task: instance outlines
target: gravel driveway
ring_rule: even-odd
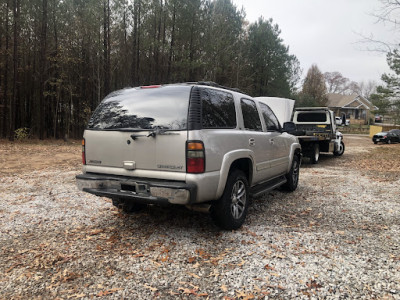
[[[299,187],[294,193],[274,191],[254,200],[245,224],[241,229],[233,232],[221,231],[213,225],[208,215],[189,211],[179,207],[162,208],[150,207],[139,214],[126,216],[113,207],[110,200],[80,192],[76,189],[74,178],[80,171],[79,145],[74,145],[62,151],[77,153],[77,162],[12,173],[2,173],[0,179],[0,275],[0,299],[40,299],[45,298],[72,299],[104,297],[110,299],[244,299],[291,298],[318,299],[325,298],[400,299],[400,169],[398,163],[400,155],[400,144],[374,146],[368,137],[346,136],[346,151],[343,157],[322,156],[319,165],[302,164]],[[0,149],[3,163],[15,154],[26,145],[5,145],[3,140]],[[377,167],[370,169],[380,153],[387,154],[388,168]],[[29,154],[35,155],[35,147]]]

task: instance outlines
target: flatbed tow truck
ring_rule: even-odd
[[[295,108],[293,116],[293,121],[296,125],[296,131],[290,133],[297,136],[302,147],[303,156],[310,158],[311,163],[317,164],[319,160],[320,152],[328,152],[332,153],[336,156],[340,156],[344,154],[345,147],[342,133],[337,130],[334,112],[325,107],[304,107],[302,108]]]

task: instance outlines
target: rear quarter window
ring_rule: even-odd
[[[206,129],[217,128],[236,128],[236,114],[233,96],[227,92],[211,89],[204,88],[200,91],[202,106],[202,128]]]

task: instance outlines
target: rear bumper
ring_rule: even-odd
[[[138,203],[153,204],[178,204],[185,205],[194,203],[196,198],[197,188],[194,184],[188,184],[183,182],[167,181],[156,181],[149,179],[137,178],[122,176],[107,175],[92,173],[84,173],[76,176],[76,180],[79,190],[103,197],[123,199]]]

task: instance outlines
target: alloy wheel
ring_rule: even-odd
[[[234,219],[240,219],[243,214],[245,210],[246,202],[246,190],[244,182],[240,180],[238,180],[234,185],[232,189],[231,198],[231,213]]]

